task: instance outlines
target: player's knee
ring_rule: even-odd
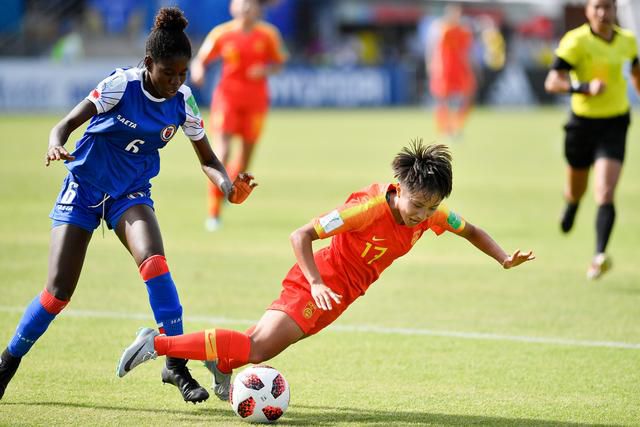
[[[270,349],[269,343],[262,341],[256,341],[250,338],[251,342],[249,357],[249,362],[255,364],[264,362],[274,357],[277,353],[271,347]]]
[[[613,202],[614,192],[614,187],[604,187],[604,186],[597,189],[596,188],[595,199],[596,204],[600,205],[609,204]]]
[[[59,300],[65,301],[69,301],[73,294],[75,287],[75,283],[73,283],[67,278],[62,275],[55,275],[52,277],[50,277],[49,281],[45,287],[45,291],[52,296]]]
[[[135,257],[139,260],[139,270],[141,274],[145,275],[145,273],[152,274],[156,273],[156,270],[168,271],[168,266],[166,258],[163,254],[158,252],[151,249],[148,249],[143,251]]]
[[[582,189],[574,188],[569,188],[565,193],[565,198],[569,201],[579,203],[584,195],[586,188]]]

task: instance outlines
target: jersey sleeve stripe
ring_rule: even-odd
[[[366,202],[349,207],[345,209],[341,212],[341,215],[345,221],[356,217],[380,204],[385,202],[385,196],[386,195],[382,194],[367,200]]]

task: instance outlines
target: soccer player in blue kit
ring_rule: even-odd
[[[146,54],[143,68],[116,69],[51,130],[45,162],[47,166],[53,161],[64,160],[69,171],[50,216],[52,221],[48,276],[45,288],[27,307],[10,342],[0,357],[0,399],[24,356],[71,299],[77,284],[91,236],[102,220],[112,229],[133,257],[146,284],[151,307],[160,331],[169,336],[183,334],[182,307],[164,255],[163,243],[150,192],[150,179],[156,176],[160,170],[159,150],[169,142],[180,126],[191,141],[205,174],[225,195],[231,203],[242,203],[256,185],[249,174],[241,174],[232,184],[222,164],[212,151],[204,130],[199,110],[189,88],[184,85],[191,56],[191,44],[184,31],[188,23],[178,8],[161,8],[156,17],[154,27],[146,42]],[[210,394],[190,375],[185,359],[167,358],[162,374],[162,381],[178,387],[185,401],[196,403],[207,399]],[[71,133],[91,118],[89,126],[71,154],[63,147]]]

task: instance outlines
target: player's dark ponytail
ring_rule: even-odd
[[[175,7],[166,7],[160,9],[155,18],[155,22],[151,32],[146,41],[146,54],[154,60],[177,57],[181,56],[191,58],[192,54],[191,45],[190,41],[184,31],[188,24],[188,21],[181,10]]]

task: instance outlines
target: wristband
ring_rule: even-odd
[[[569,93],[589,94],[589,83],[585,82],[580,82],[574,81],[576,82],[572,82],[569,89]]]

